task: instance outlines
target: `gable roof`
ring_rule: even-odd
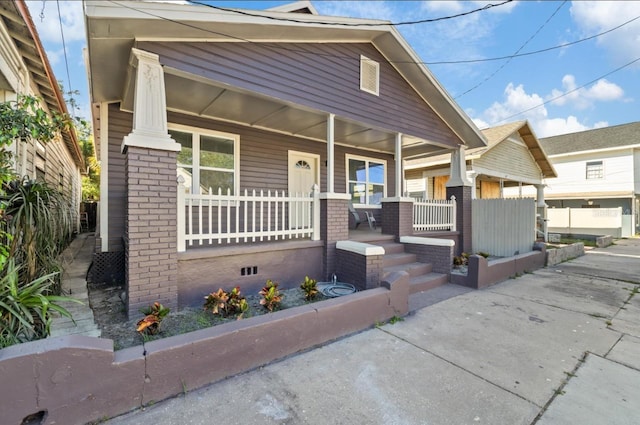
[[[370,43],[385,57],[423,100],[438,116],[457,138],[470,147],[479,147],[487,145],[483,136],[472,121],[447,93],[396,29],[387,21],[321,16],[310,14],[300,14],[293,19],[290,12],[267,10],[262,11],[246,10],[216,9],[200,5],[179,5],[175,4],[123,1],[115,3],[91,0],[86,2],[85,14],[88,37],[90,92],[92,103],[120,101],[131,50],[134,41],[184,41],[273,43],[310,42]]]
[[[540,139],[541,144],[548,155],[553,156],[589,151],[605,150],[632,146],[636,145],[640,146],[640,122],[625,124],[585,131],[549,137]]]
[[[487,146],[483,147],[468,149],[465,153],[466,160],[472,160],[477,159],[508,138],[517,133],[524,142],[537,164],[543,174],[546,178],[557,177],[557,174],[554,168],[530,126],[527,120],[523,120],[481,130],[487,141]],[[415,169],[450,163],[450,154],[444,154],[421,160],[407,161],[406,169]]]
[[[29,78],[36,84],[40,95],[50,111],[63,115],[68,115],[67,107],[37,32],[27,7],[23,1],[0,1],[0,17],[4,22],[9,34],[19,51],[23,61],[26,65],[30,74]],[[82,169],[84,165],[84,161],[74,129],[62,131],[62,138],[76,165]]]

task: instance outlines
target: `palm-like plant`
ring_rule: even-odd
[[[21,272],[22,281],[29,282],[40,276],[61,271],[57,258],[69,241],[72,234],[72,222],[70,209],[60,192],[51,188],[45,183],[26,180],[13,180],[5,185],[3,198],[7,220],[8,232],[14,236],[9,244],[9,256],[24,266]],[[59,283],[50,288],[55,293],[60,293]]]
[[[57,312],[63,316],[71,318],[71,314],[58,303],[64,301],[82,303],[78,300],[50,294],[50,287],[55,284],[55,273],[45,275],[27,283],[20,283],[19,274],[19,268],[15,264],[14,259],[9,259],[3,275],[0,279],[0,348],[18,343],[44,338],[50,333],[50,326],[52,318],[52,312]]]

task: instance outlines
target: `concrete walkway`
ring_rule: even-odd
[[[606,249],[597,249],[578,259],[498,284],[482,291],[464,292],[419,310],[401,322],[382,326],[183,395],[105,422],[112,425],[151,424],[208,424],[219,421],[231,424],[420,424],[438,425],[459,424],[545,424],[615,425],[640,424],[640,293],[640,239],[628,239]]]
[[[77,236],[62,254],[64,271],[62,285],[63,289],[67,295],[79,300],[83,303],[63,302],[59,304],[72,314],[73,320],[65,317],[57,317],[53,319],[51,327],[51,337],[71,335],[80,335],[100,337],[101,332],[94,320],[93,312],[89,305],[86,275],[92,260],[95,241],[93,233],[82,233]]]

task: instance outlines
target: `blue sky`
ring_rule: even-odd
[[[451,64],[429,64],[429,68],[444,87],[480,128],[528,118],[538,137],[542,137],[626,123],[640,120],[640,1],[545,1],[514,2],[462,17],[437,22],[398,26],[399,30],[424,62],[483,60],[536,51],[574,42],[609,30],[634,18],[639,18],[604,35],[574,45],[510,59]],[[88,117],[87,81],[84,69],[82,50],[86,45],[81,1],[28,1],[32,16],[58,79],[63,81],[65,87],[80,91],[78,114]],[[401,22],[450,16],[502,1],[316,1],[312,2],[321,15],[382,19]],[[208,1],[212,4],[227,7],[263,9],[289,3],[285,1]],[[60,19],[63,25],[70,79],[68,81],[61,38]],[[61,11],[61,20],[58,15],[58,3]]]

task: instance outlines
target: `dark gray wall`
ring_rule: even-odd
[[[453,133],[374,46],[369,43],[228,43],[180,42],[138,42],[138,48],[158,54],[162,64],[225,84],[328,112],[375,126],[454,146],[461,142]],[[376,96],[360,90],[360,54],[380,63],[380,95]]]

